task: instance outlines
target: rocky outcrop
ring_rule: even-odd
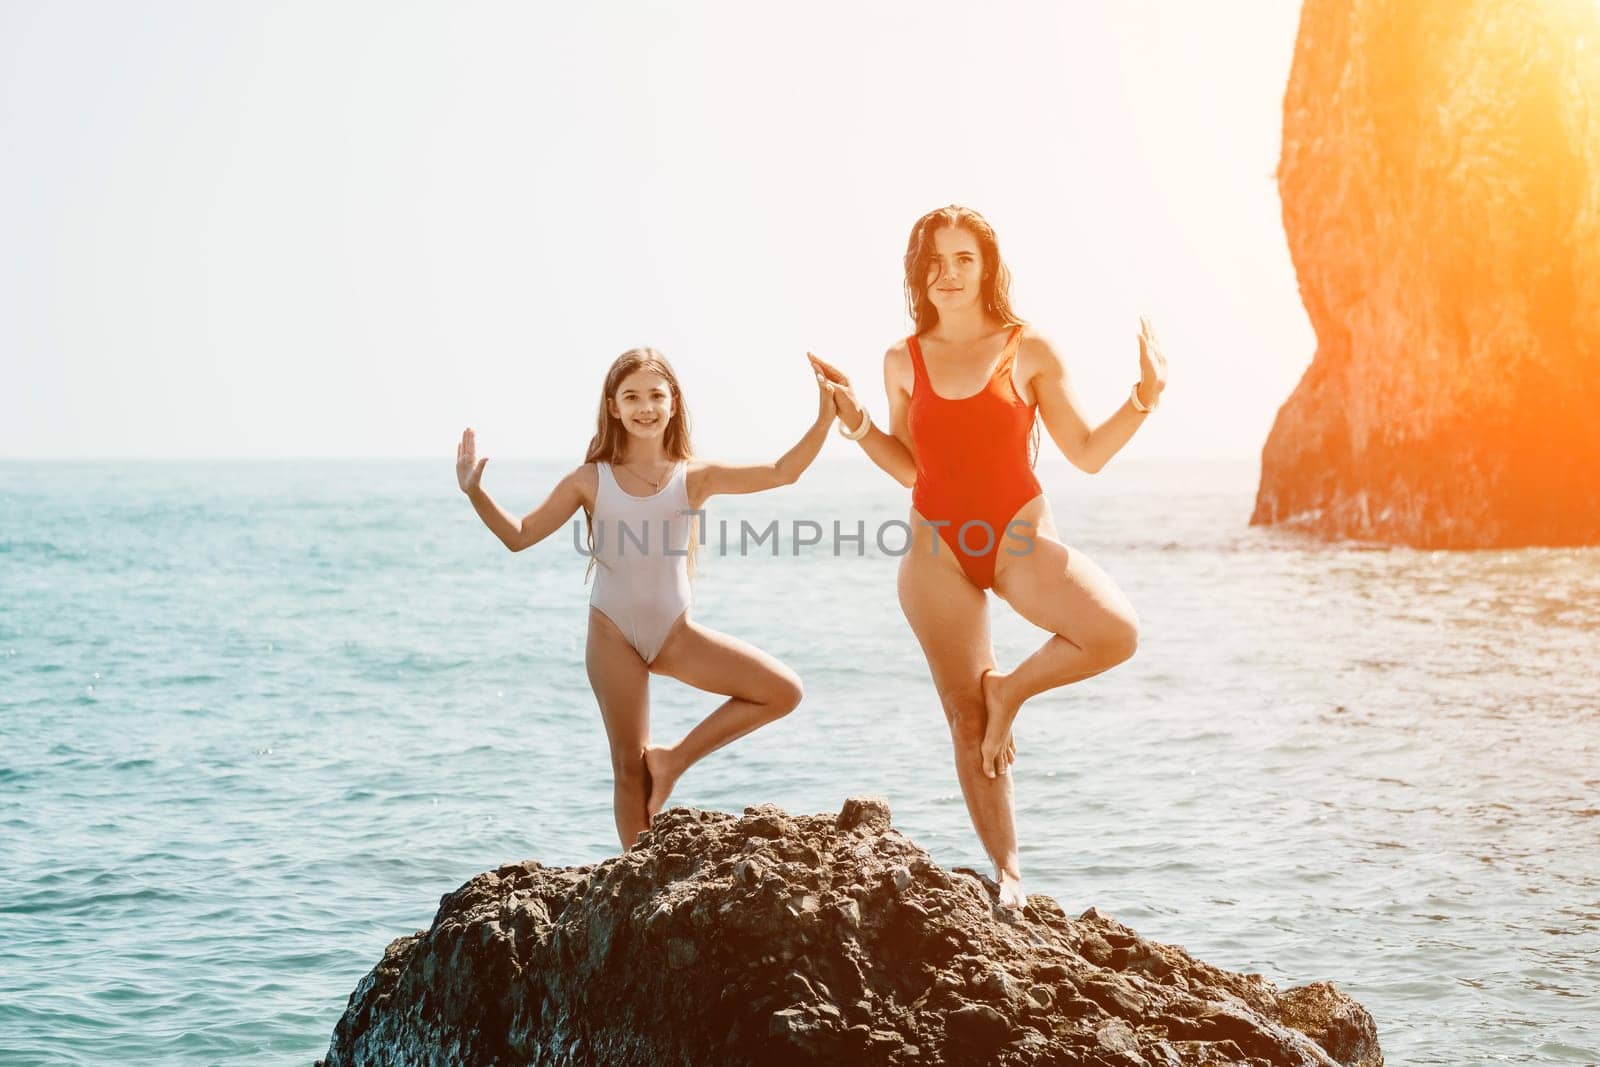
[[[1445,548],[1600,543],[1600,5],[1588,0],[1305,0],[1285,102],[1279,181],[1286,236],[1317,343],[1314,361],[1278,415],[1264,450],[1253,524],[1291,523],[1321,536]]]
[[[376,968],[359,983],[335,1031],[326,1067],[372,1064],[726,1065],[837,1064],[1351,1065],[1382,1065],[1372,1018],[1325,982],[1283,992],[1259,976],[1233,974],[1196,961],[1179,948],[1147,941],[1092,909],[1074,920],[1047,897],[1034,896],[1020,918],[996,912],[994,884],[971,870],[944,871],[892,827],[883,801],[856,797],[836,816],[795,817],[765,805],[735,816],[679,808],[661,814],[638,848],[594,867],[548,868],[530,861],[481,874],[442,900],[431,929],[393,942]]]

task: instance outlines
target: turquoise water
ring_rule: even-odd
[[[323,1052],[348,995],[392,938],[427,925],[438,898],[481,870],[527,857],[558,865],[597,861],[613,852],[607,749],[583,672],[584,570],[566,534],[519,556],[501,550],[456,490],[448,455],[436,463],[0,463],[0,1063],[308,1063]],[[1600,549],[1441,554],[1322,546],[1247,528],[1254,472],[1244,466],[1118,464],[1097,478],[1046,471],[1062,534],[1121,582],[1142,616],[1142,649],[1121,669],[1030,704],[1018,724],[1017,792],[1026,881],[1073,912],[1091,905],[1215,964],[1289,983],[1332,978],[1375,1013],[1390,1064],[1600,1063]],[[894,596],[894,560],[876,553],[866,555],[703,556],[696,617],[769,648],[802,673],[808,699],[794,715],[711,757],[682,779],[675,801],[730,810],[767,800],[804,812],[835,810],[851,792],[887,794],[899,825],[947,865],[983,863],[957,791],[940,710]],[[877,521],[903,516],[906,493],[852,459],[827,460],[793,488],[712,508],[716,519]],[[513,511],[538,502],[557,466],[496,461],[489,488]],[[656,733],[674,736],[711,707],[708,697],[656,679]],[[1021,657],[1041,636],[1000,608],[994,637],[1003,663]]]

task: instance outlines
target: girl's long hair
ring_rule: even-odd
[[[966,229],[978,242],[985,270],[980,282],[980,298],[985,311],[1007,327],[1025,326],[1026,322],[1012,308],[1009,293],[1011,274],[1000,253],[994,229],[977,211],[957,205],[950,205],[929,212],[917,220],[911,231],[904,259],[904,286],[908,310],[917,335],[928,332],[938,321],[938,310],[928,298],[928,272],[935,250],[934,235],[943,227]],[[1035,420],[1030,435],[1029,462],[1036,465],[1039,444],[1039,426]]]
[[[636,371],[645,370],[658,374],[667,381],[673,412],[664,434],[663,449],[666,457],[675,462],[688,461],[693,455],[690,418],[677,377],[664,355],[651,347],[629,349],[618,357],[609,368],[604,381],[597,414],[597,429],[587,448],[584,463],[602,462],[616,466],[626,458],[628,435],[619,418],[611,414],[608,401],[615,398],[624,380]],[[585,513],[588,538],[589,560],[585,575],[586,581],[596,562],[592,513]],[[689,572],[694,574],[698,528],[691,522],[691,534],[687,548]]]

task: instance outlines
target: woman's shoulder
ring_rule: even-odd
[[[1049,339],[1030,325],[1021,324],[1021,335],[1018,345],[1018,359],[1036,365],[1061,362],[1059,352]]]
[[[910,345],[911,337],[903,337],[889,346],[884,354],[884,367],[886,375],[911,375],[913,368]]]
[[[884,380],[889,385],[909,394],[915,374],[909,346],[909,338],[901,338],[886,350],[883,363]]]
[[[1064,363],[1060,355],[1048,338],[1036,331],[1033,327],[1024,325],[1016,354],[1013,376],[1024,396],[1031,395],[1030,383],[1041,380],[1049,381],[1065,375]]]

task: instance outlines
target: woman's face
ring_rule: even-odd
[[[639,369],[626,376],[608,403],[611,414],[620,420],[625,430],[631,435],[648,438],[663,435],[673,414],[672,394],[667,379],[655,371]]]
[[[928,300],[941,312],[952,311],[975,304],[980,300],[984,266],[977,238],[965,228],[945,226],[937,230],[933,238],[933,253],[929,263],[926,281]]]

